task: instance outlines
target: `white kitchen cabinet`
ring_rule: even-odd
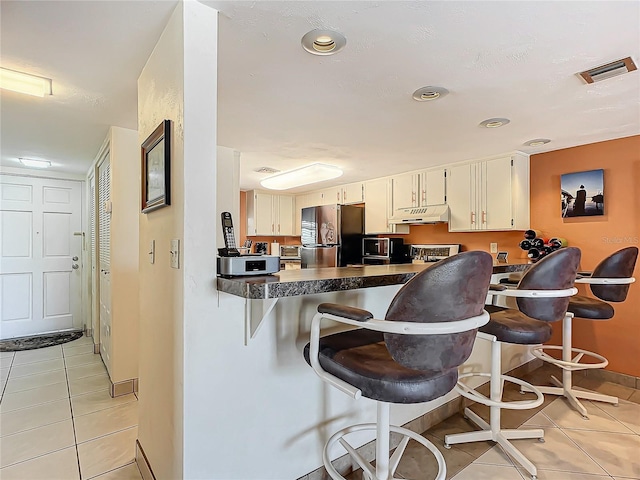
[[[341,199],[339,203],[344,204],[356,204],[364,202],[364,182],[356,182],[351,184],[341,185]]]
[[[448,167],[446,194],[450,212],[449,231],[508,230],[524,230],[529,228],[529,157],[523,154],[512,155]]]
[[[247,195],[247,236],[291,236],[295,234],[294,222],[293,218],[294,214],[294,197],[285,195],[275,195],[268,193],[256,191],[250,191]]]
[[[321,201],[318,205],[333,205],[341,203],[341,187],[330,187],[320,191]]]
[[[393,210],[415,207],[419,206],[419,190],[420,173],[410,173],[393,176],[391,179],[392,203]]]
[[[420,189],[420,207],[439,205],[446,203],[446,185],[445,168],[438,168],[424,171],[420,175],[419,185]]]
[[[445,193],[446,181],[444,168],[438,168],[416,173],[410,173],[393,176],[391,180],[392,184],[392,205],[394,210],[417,207],[424,207],[434,205],[440,205],[446,203]]]
[[[389,221],[392,211],[392,180],[387,178],[364,181],[365,219],[365,234],[409,233],[409,225],[390,225]]]
[[[274,214],[277,214],[276,223],[277,226],[276,231],[276,235],[290,236],[295,234],[294,219],[294,204],[295,200],[293,196],[288,196],[280,195],[274,197]],[[275,207],[277,202],[277,208]]]
[[[317,198],[317,202],[309,206],[344,204],[353,204],[362,203],[364,198],[364,186],[363,182],[355,182],[355,183],[343,185],[335,187],[331,187],[311,192],[310,195],[315,195]]]

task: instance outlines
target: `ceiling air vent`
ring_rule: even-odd
[[[259,167],[254,170],[254,172],[260,173],[264,173],[271,174],[279,172],[280,170],[272,168],[273,167]]]
[[[603,80],[636,70],[637,68],[631,57],[628,57],[582,72],[578,74],[589,84]]]

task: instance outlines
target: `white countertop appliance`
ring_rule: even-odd
[[[280,270],[280,257],[276,255],[243,255],[241,256],[217,257],[217,271],[218,275],[231,277],[236,276],[259,275],[266,275],[276,273]]]
[[[415,244],[411,245],[410,254],[412,259],[412,263],[429,263],[438,261],[447,258],[460,252],[460,244],[431,244],[417,245]]]

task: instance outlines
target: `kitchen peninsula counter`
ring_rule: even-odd
[[[325,268],[317,268],[294,270],[285,270],[272,275],[237,277],[229,278],[217,277],[217,290],[247,299],[270,299],[358,289],[383,286],[404,284],[416,274],[437,263],[418,264],[372,265],[353,267]],[[496,274],[523,271],[529,267],[529,263],[521,263],[505,264],[494,264],[493,273]]]

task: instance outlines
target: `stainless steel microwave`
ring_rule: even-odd
[[[363,250],[362,254],[363,258],[363,264],[366,258],[372,258],[395,260],[395,263],[401,263],[408,258],[407,249],[402,238],[382,238],[370,237],[368,238],[363,238]]]

